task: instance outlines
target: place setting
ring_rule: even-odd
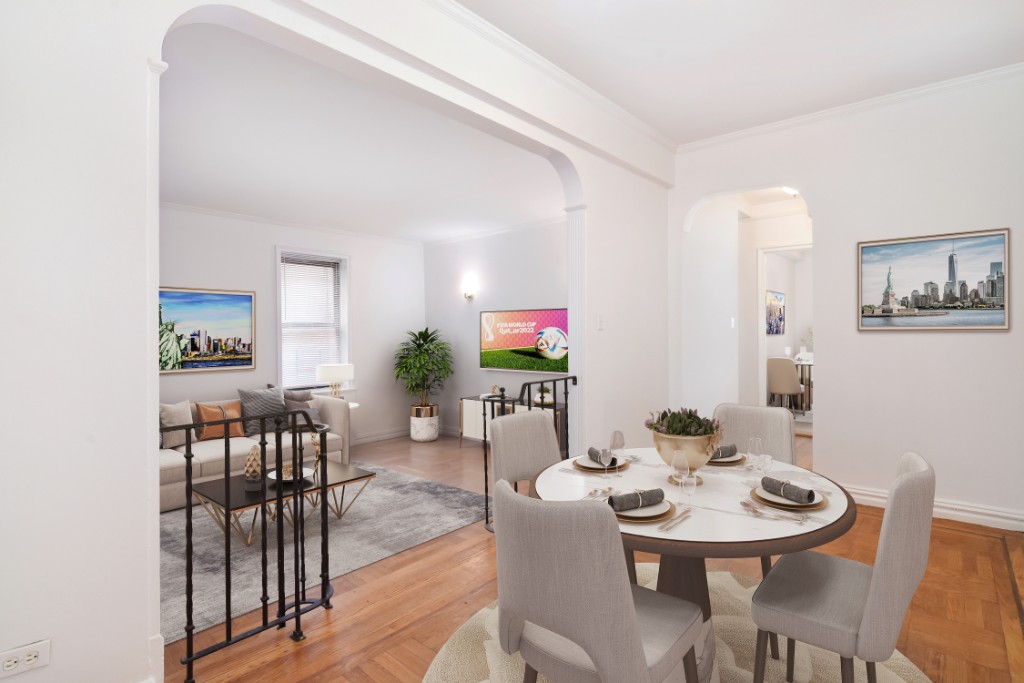
[[[654,489],[616,492],[608,496],[607,501],[620,522],[639,524],[659,524],[658,529],[662,531],[669,531],[684,520],[692,512],[688,507],[677,512],[676,505],[666,499],[663,489]]]

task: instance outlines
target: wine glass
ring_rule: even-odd
[[[761,473],[762,477],[767,476],[773,465],[773,457],[769,454],[763,454],[757,466],[758,471]]]
[[[681,484],[682,489],[686,494],[686,504],[689,508],[692,495],[695,493],[697,486],[697,475],[693,472],[689,472]]]
[[[762,441],[760,437],[754,437],[749,439],[748,446],[748,459],[745,468],[751,470],[757,467],[761,457],[762,449]]]
[[[684,451],[680,450],[675,450],[672,456],[672,463],[673,473],[671,478],[680,488],[679,504],[683,503],[682,495],[685,487],[685,481],[690,475],[689,461]]]
[[[608,468],[614,456],[610,449],[601,449],[599,452],[599,462],[604,468],[604,473],[602,478],[609,479],[608,472]]]

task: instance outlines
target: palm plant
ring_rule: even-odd
[[[420,332],[408,331],[408,336],[401,344],[394,355],[394,370],[396,381],[400,380],[404,382],[408,394],[417,397],[421,408],[430,405],[430,395],[441,391],[445,382],[453,373],[453,358],[450,344],[442,339],[439,331],[426,328]]]

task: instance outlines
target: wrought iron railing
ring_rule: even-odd
[[[186,653],[181,662],[186,668],[185,683],[194,683],[194,665],[197,660],[271,628],[284,628],[288,622],[295,620],[291,638],[297,642],[304,639],[301,623],[302,615],[320,607],[331,609],[330,599],[333,593],[329,572],[327,484],[327,425],[314,423],[304,409],[211,421],[160,428],[162,434],[184,430],[185,440],[185,507],[186,623],[185,627]],[[197,651],[194,647],[193,578],[195,551],[193,532],[193,429],[223,426],[224,456],[223,527],[224,533],[224,636],[221,641]],[[238,634],[233,632],[231,563],[232,531],[232,507],[230,426],[239,423],[259,422],[260,475],[259,504],[262,594],[259,607],[262,613],[261,624]],[[315,491],[320,508],[321,565],[320,570],[321,588],[319,597],[308,597],[306,588],[305,515],[306,494]],[[273,435],[275,449],[274,468],[278,482],[285,483],[283,447],[286,434],[291,440],[291,489],[285,493],[285,486],[278,484],[268,496],[267,475],[267,445],[268,427]],[[276,611],[271,618],[271,597],[268,582],[268,509],[272,505],[274,511],[272,523],[276,523]],[[312,487],[306,487],[302,479],[303,434],[318,434],[319,445],[314,470],[318,474]],[[285,505],[294,505],[290,522],[293,527],[292,602],[287,602],[285,540]]]
[[[483,424],[484,500],[485,511],[484,526],[488,531],[493,532],[490,510],[489,483],[489,442],[487,434],[488,416],[492,419],[517,411],[516,406],[524,406],[528,411],[535,408],[555,411],[555,418],[553,424],[563,460],[567,458],[570,451],[568,422],[570,387],[578,385],[578,378],[572,375],[553,379],[533,381],[524,383],[517,398],[507,397],[502,386],[497,396],[482,398]],[[533,390],[536,386],[539,393],[543,387],[553,396],[551,401],[537,402]],[[559,386],[562,392],[562,403],[557,402]]]

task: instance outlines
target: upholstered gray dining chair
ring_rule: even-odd
[[[781,357],[767,358],[767,390],[770,395],[776,395],[789,398],[789,406],[792,411],[795,402],[794,397],[803,394],[804,388],[799,379],[799,374],[792,359]]]
[[[763,683],[766,645],[769,631],[788,636],[787,681],[792,681],[796,640],[839,653],[842,683],[854,683],[853,656],[865,660],[869,683],[876,682],[875,662],[887,660],[893,654],[908,606],[925,572],[928,558],[935,483],[934,470],[919,454],[908,452],[901,457],[896,479],[889,493],[873,568],[851,560],[808,551],[782,556],[756,591],[752,600],[752,615],[758,630],[755,658],[754,683]]]
[[[530,480],[547,467],[558,462],[561,458],[557,437],[554,429],[553,412],[538,409],[497,417],[491,423],[491,451],[495,481],[503,479],[514,484],[521,480]]]
[[[600,683],[605,682],[660,683],[682,663],[687,682],[698,680],[694,646],[704,623],[699,606],[628,582],[618,523],[609,506],[589,501],[558,502],[538,500],[515,494],[506,480],[495,484],[495,493],[500,645],[506,653],[520,652],[526,662],[524,683],[535,683],[538,672],[559,683]]]
[[[721,404],[715,408],[714,417],[720,422],[722,429],[722,444],[735,444],[741,453],[746,451],[750,439],[759,436],[762,440],[762,452],[771,455],[774,460],[793,465],[795,460],[794,430],[792,414],[787,409],[776,407],[760,407],[735,404]]]

